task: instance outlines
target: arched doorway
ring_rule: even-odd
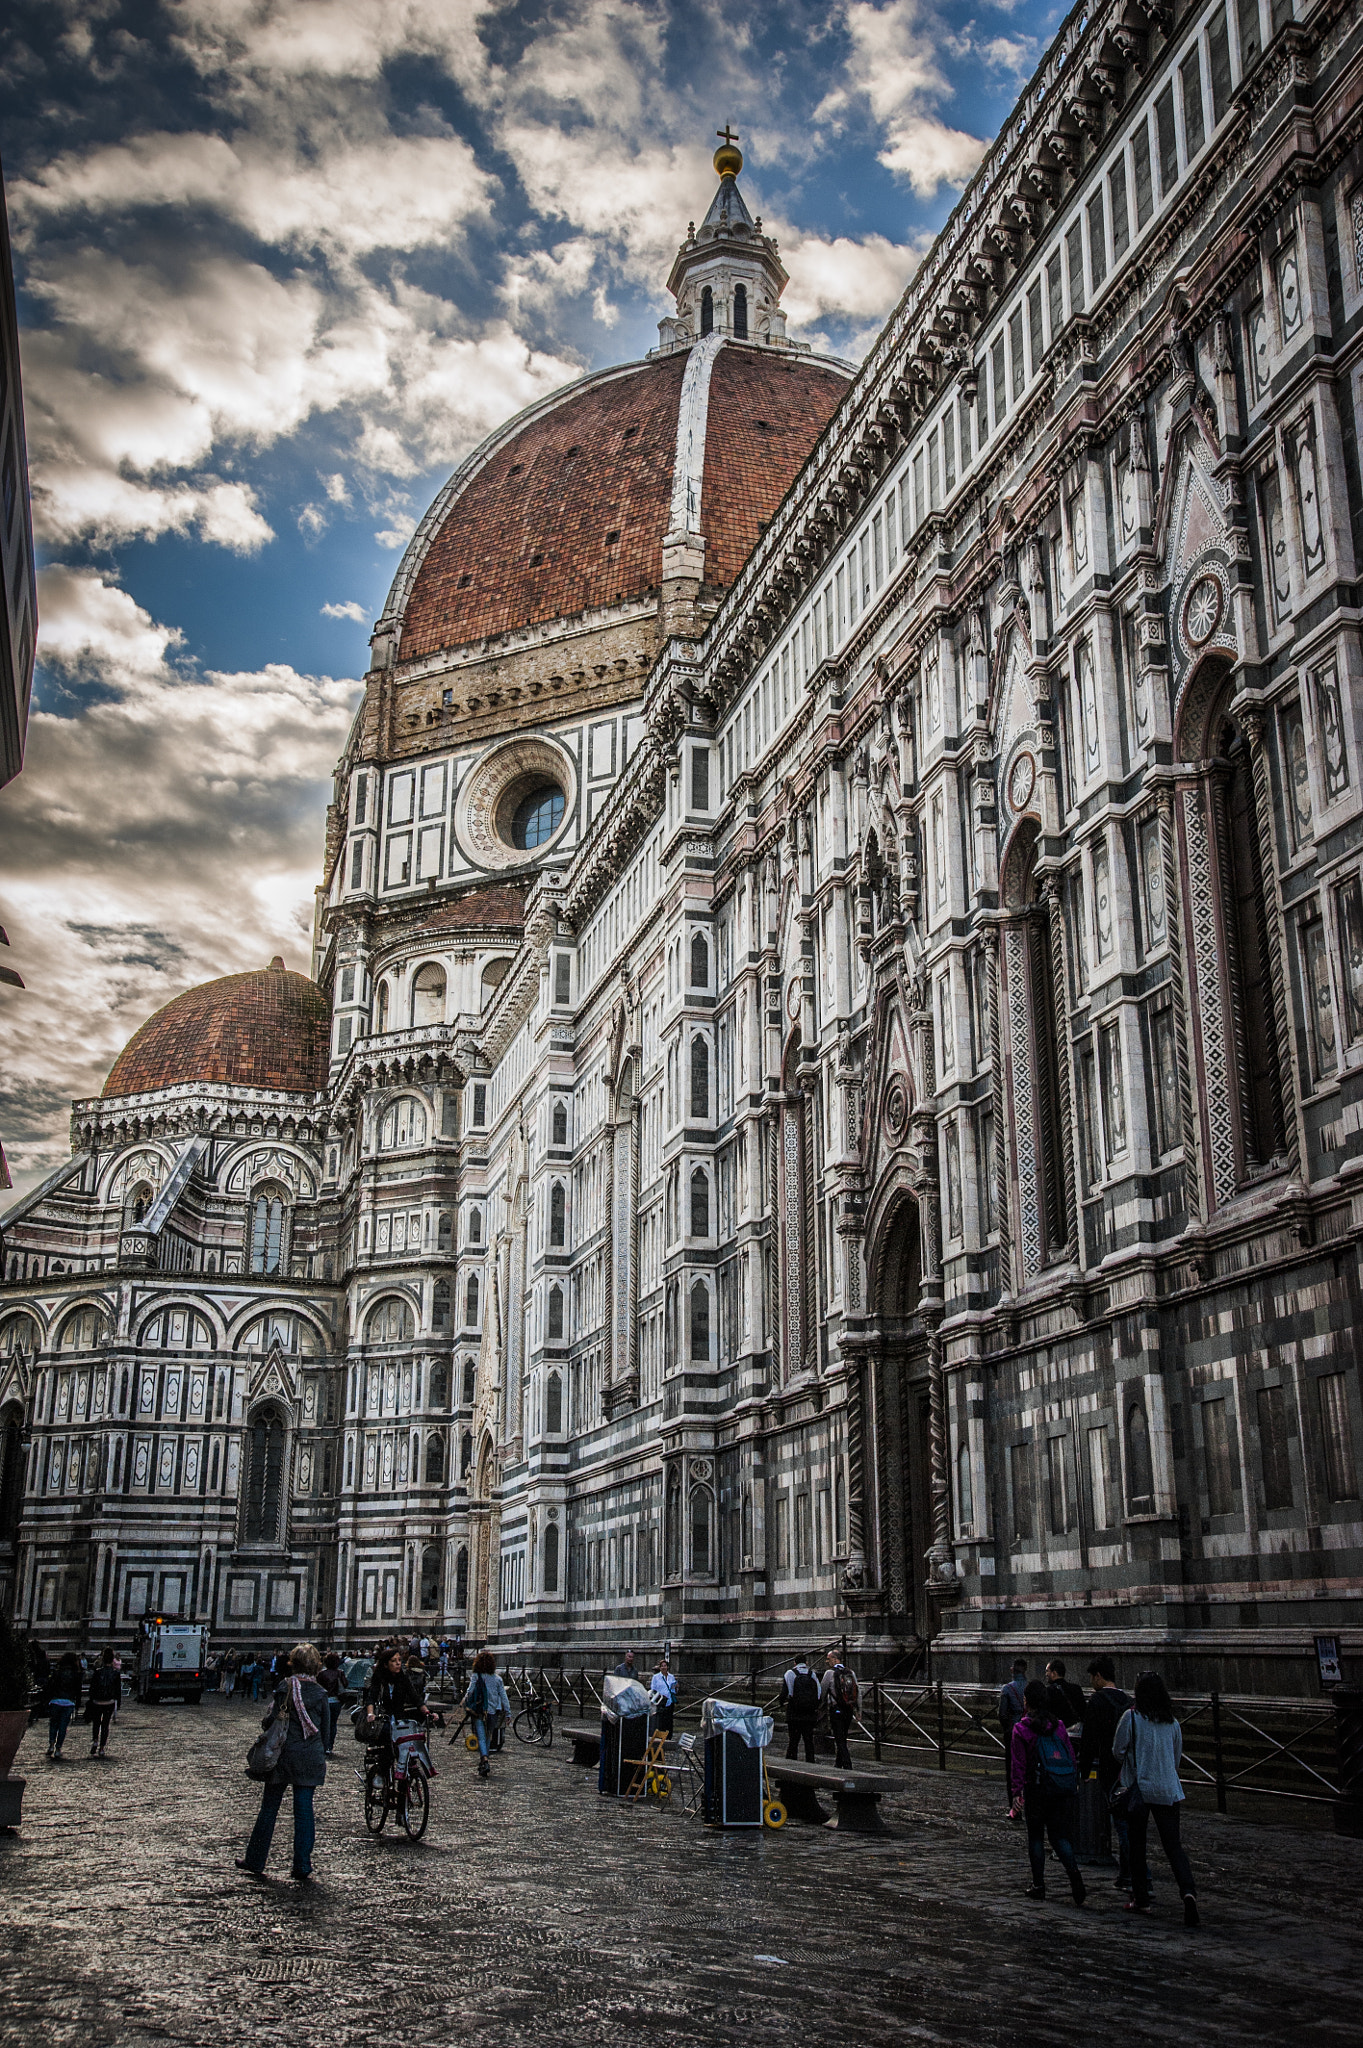
[[[890,1208],[872,1242],[870,1284],[876,1336],[870,1362],[869,1401],[862,1474],[867,1547],[877,1565],[886,1623],[891,1631],[929,1637],[936,1628],[935,1609],[927,1594],[927,1554],[932,1540],[929,1330],[921,1312],[923,1262],[918,1199],[905,1189]]]

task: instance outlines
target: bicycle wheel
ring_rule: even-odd
[[[366,1773],[364,1784],[364,1807],[366,1828],[373,1834],[378,1835],[383,1829],[389,1809],[389,1787],[386,1773],[378,1767],[371,1767]]]
[[[540,1714],[539,1731],[539,1738],[541,1745],[547,1748],[552,1746],[554,1733],[553,1715],[547,1708]]]
[[[400,1809],[400,1817],[409,1839],[419,1840],[425,1833],[429,1817],[429,1792],[425,1771],[414,1762],[409,1770],[405,1800]]]

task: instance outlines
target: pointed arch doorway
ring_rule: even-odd
[[[922,1314],[923,1258],[919,1203],[906,1189],[893,1201],[871,1243],[870,1286],[874,1333],[867,1360],[867,1425],[862,1454],[863,1513],[870,1526],[863,1530],[869,1558],[876,1560],[884,1625],[894,1634],[928,1638],[938,1627],[935,1608],[927,1593],[928,1553],[932,1540],[930,1352],[928,1326]]]

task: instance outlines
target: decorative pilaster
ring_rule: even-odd
[[[1070,1053],[1070,1000],[1059,876],[1053,872],[1043,878],[1042,891],[1048,918],[1058,1083],[1061,1129],[1059,1134],[1062,1159],[1065,1214],[1066,1258],[1077,1260],[1079,1244],[1075,1147],[1077,1124]]]
[[[992,1075],[991,1086],[994,1137],[993,1158],[989,1165],[995,1179],[995,1210],[999,1257],[999,1287],[1002,1295],[1010,1294],[1012,1287],[1010,1213],[1004,1104],[1004,1064],[1001,1025],[1000,955],[997,928],[990,927],[985,936],[989,1001],[989,1025]]]
[[[1173,1016],[1183,1140],[1185,1209],[1190,1220],[1202,1220],[1203,1213],[1197,1124],[1195,1120],[1188,1038],[1188,969],[1181,902],[1177,878],[1172,791],[1163,785],[1158,794],[1164,893],[1174,995]]]
[[[1293,1039],[1287,995],[1284,961],[1282,896],[1272,826],[1272,805],[1262,711],[1256,706],[1243,711],[1239,720],[1249,742],[1253,772],[1256,820],[1270,982],[1272,995],[1284,1145],[1287,1166],[1294,1175],[1300,1173],[1304,1150],[1300,1122],[1300,1091],[1297,1085]]]

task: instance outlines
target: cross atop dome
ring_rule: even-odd
[[[786,334],[785,315],[779,303],[789,277],[780,261],[776,240],[763,234],[761,220],[751,215],[736,182],[744,164],[736,133],[727,122],[717,133],[719,144],[712,159],[720,184],[699,229],[692,223],[672,267],[667,286],[677,300],[677,313],[659,321],[661,348],[688,347],[708,334],[780,348],[793,347]]]

